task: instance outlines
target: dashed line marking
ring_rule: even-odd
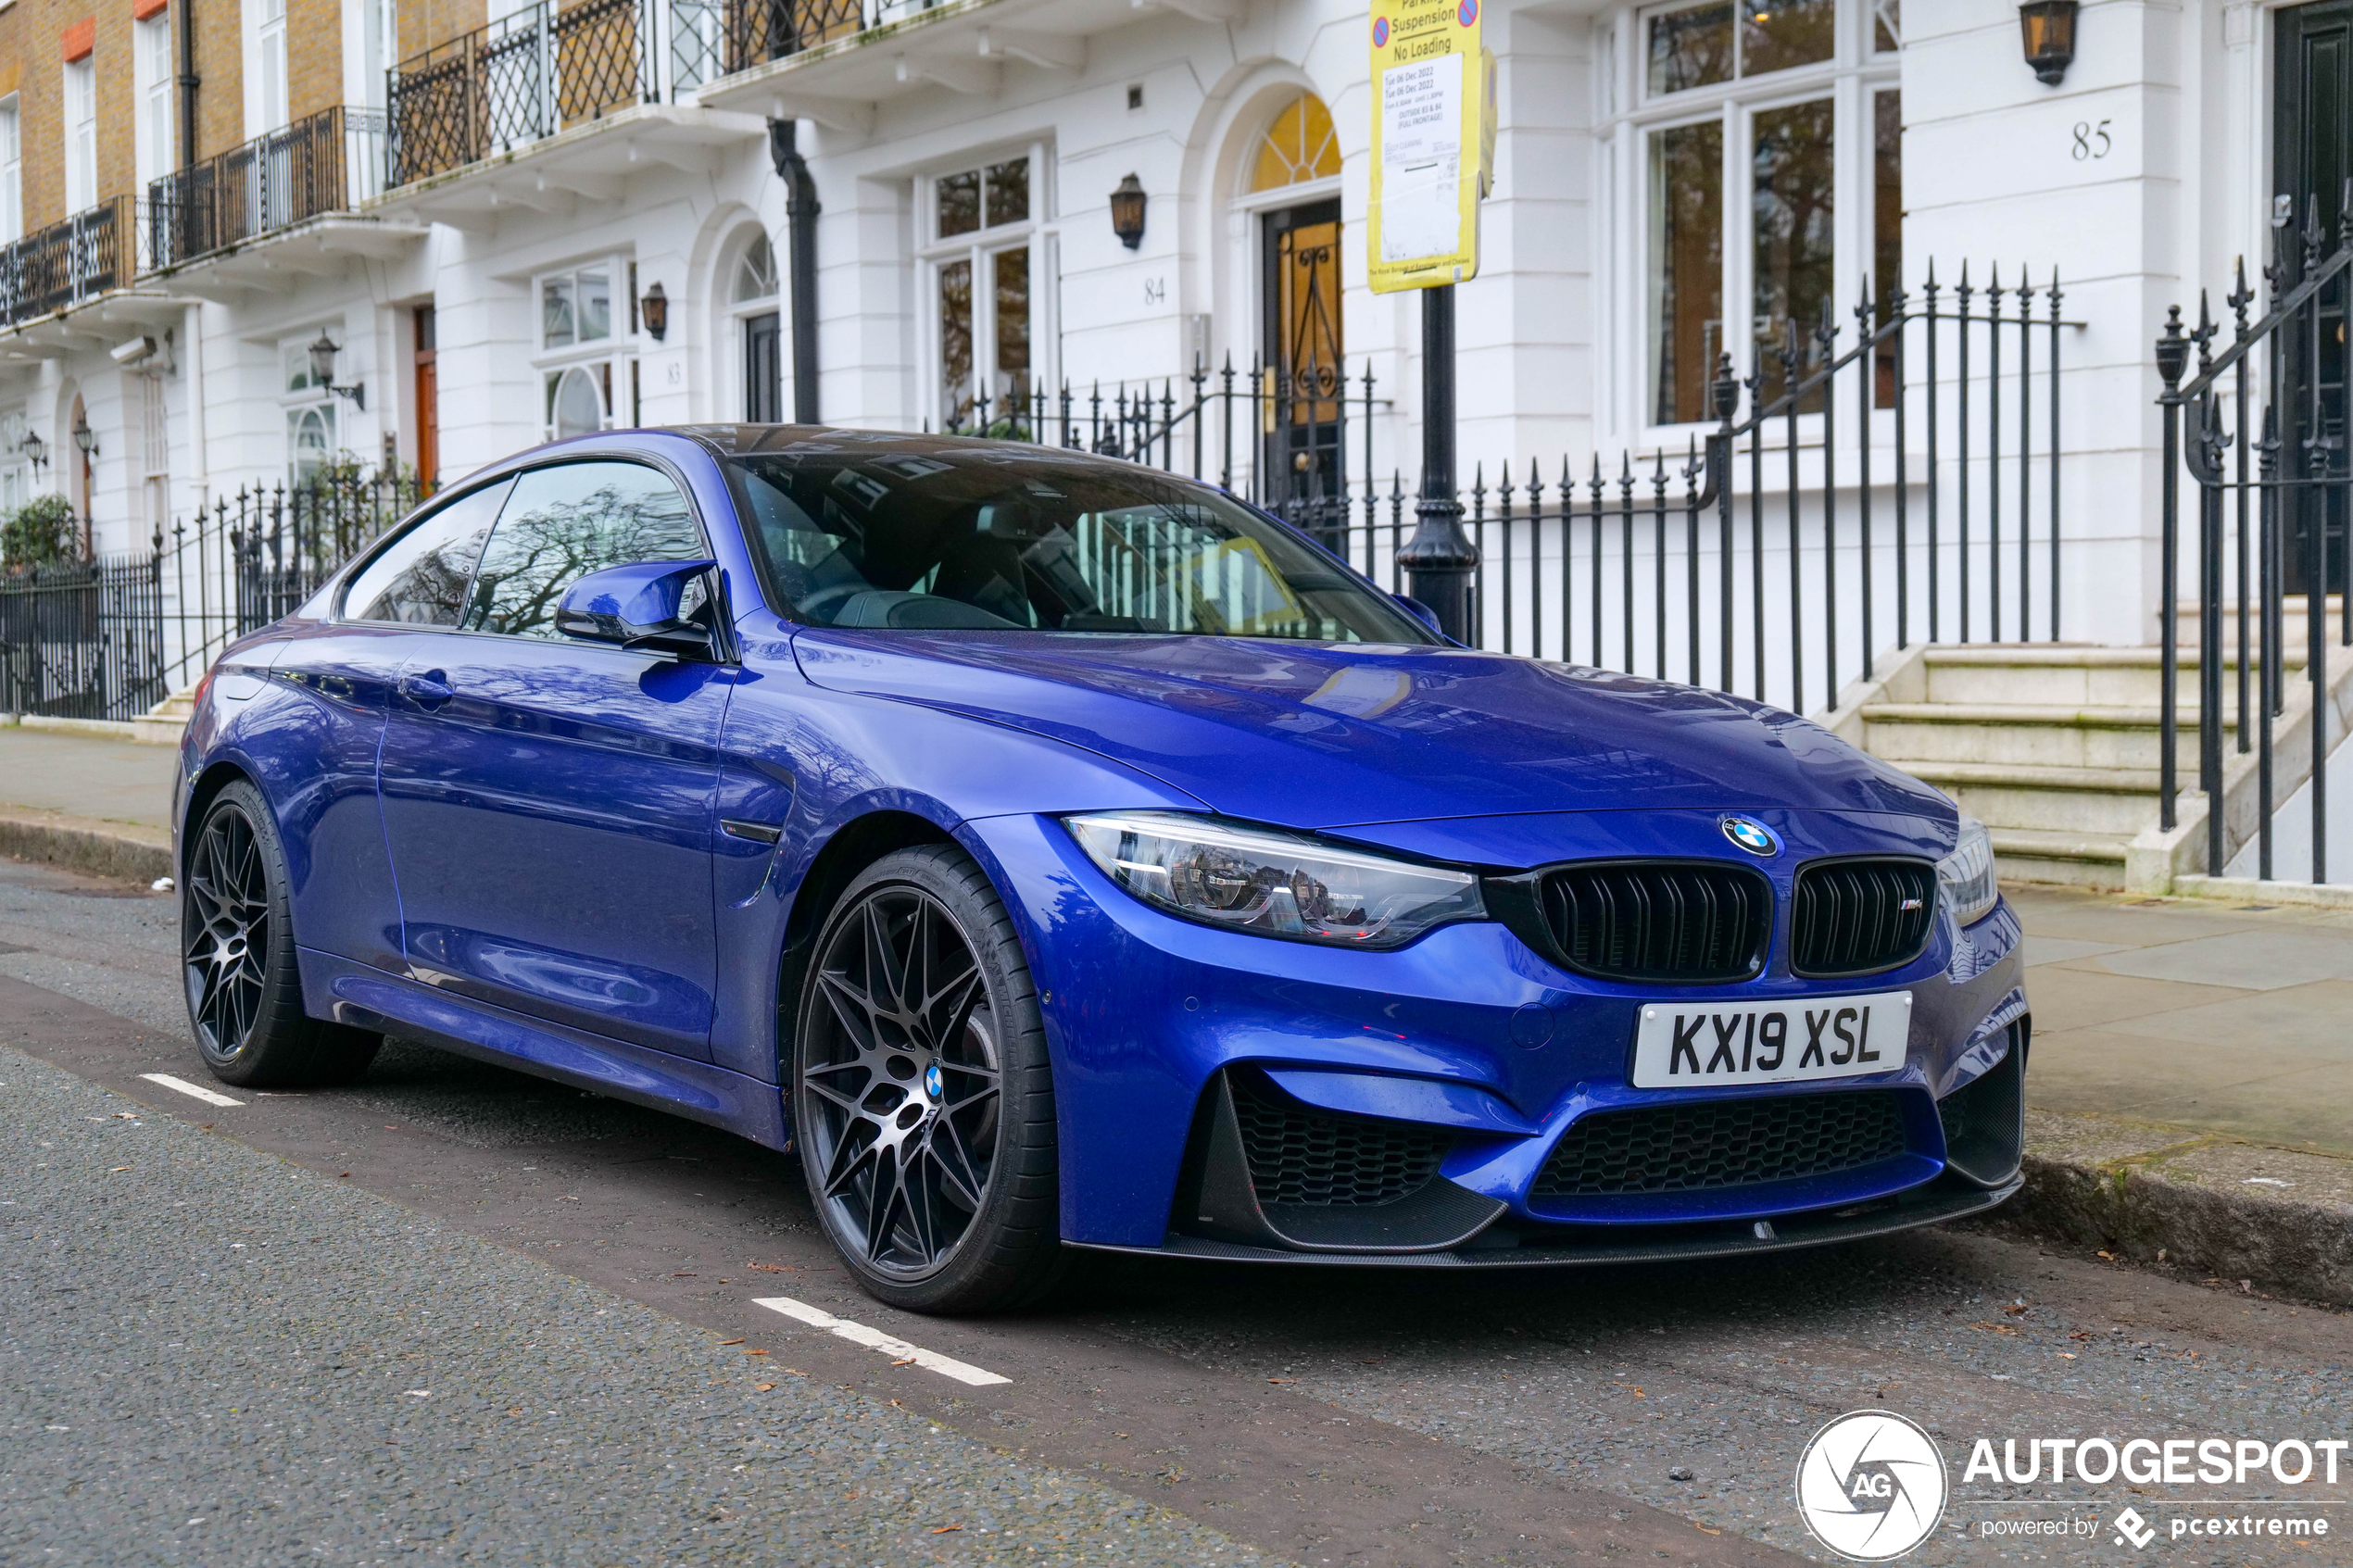
[[[221,1107],[242,1106],[245,1102],[216,1092],[167,1073],[150,1073],[139,1075],[145,1081],[154,1083],[213,1106]]]
[[[843,1319],[790,1297],[754,1298],[755,1304],[893,1357],[896,1364],[912,1364],[975,1387],[1008,1384],[1009,1378],[921,1348],[862,1324]]]

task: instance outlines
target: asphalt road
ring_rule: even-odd
[[[829,1264],[791,1161],[706,1128],[401,1043],[356,1087],[208,1105],[141,1077],[160,1071],[207,1087],[172,984],[173,903],[40,868],[0,863],[0,1562],[853,1562],[1758,1563],[1822,1558],[1790,1500],[1798,1452],[1823,1421],[1858,1407],[1900,1411],[1936,1434],[1955,1483],[1943,1530],[1906,1562],[2105,1563],[2140,1557],[2109,1526],[2128,1503],[2159,1527],[2149,1559],[2210,1564],[2353,1563],[2353,1455],[2336,1486],[2125,1486],[1965,1481],[1962,1465],[1978,1437],[2352,1438],[2347,1316],[2045,1249],[1994,1228],[1937,1232],[1747,1265],[1474,1278],[1119,1264],[1097,1269],[1052,1311],[976,1323],[910,1318],[859,1297]],[[2328,1516],[2326,1541],[2171,1539],[2171,1522],[2208,1514]],[[756,1303],[784,1298],[906,1341],[881,1351]],[[911,1345],[1010,1380],[975,1387],[930,1370]],[[1987,1537],[1988,1525],[2073,1520],[2070,1536]]]

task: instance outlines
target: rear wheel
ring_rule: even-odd
[[[183,986],[194,1032],[207,1065],[217,1078],[239,1085],[317,1085],[346,1082],[364,1072],[383,1042],[381,1035],[310,1018],[304,1010],[289,912],[289,881],[273,819],[258,789],[240,779],[226,785],[210,803],[187,848],[182,889]]]
[[[1054,1115],[1050,1062],[1033,985],[1005,908],[975,863],[951,847],[925,847],[893,853],[863,872],[844,894],[820,934],[803,990],[794,1049],[794,1123],[812,1196],[829,1237],[867,1292],[900,1308],[940,1313],[1014,1307],[1041,1294],[1060,1276]]]

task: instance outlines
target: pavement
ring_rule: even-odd
[[[1018,1318],[953,1323],[896,1314],[856,1293],[833,1266],[791,1160],[706,1128],[398,1041],[350,1088],[201,1102],[145,1074],[208,1087],[176,994],[172,899],[61,866],[0,863],[0,1223],[18,1265],[0,1273],[0,1562],[476,1562],[1753,1563],[1826,1558],[1793,1518],[1789,1478],[1806,1435],[1844,1410],[1894,1409],[1934,1432],[1957,1479],[1944,1529],[1906,1561],[1935,1564],[2113,1562],[2108,1522],[2127,1503],[2161,1525],[2205,1507],[2212,1488],[1958,1479],[1975,1440],[2056,1435],[2341,1436],[2353,1317],[2329,1305],[2352,1211],[2339,999],[2353,978],[2353,922],[2330,914],[2012,889],[2029,935],[2035,1017],[2031,1192],[1995,1222],[1746,1263],[1514,1277],[1335,1278],[1316,1272],[1107,1264],[1053,1309]],[[2353,1530],[2352,1462],[2339,1486],[2226,1487],[2233,1510],[2321,1512]],[[2329,1544],[2173,1542],[2169,1560],[2223,1565],[2347,1561]],[[891,1337],[887,1354],[759,1303],[783,1298]],[[933,1372],[913,1347],[1009,1379],[975,1388]],[[0,729],[0,801],[18,796],[22,737]],[[1989,1535],[2059,1519],[2069,1536]]]

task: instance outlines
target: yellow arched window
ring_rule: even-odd
[[[1324,103],[1313,94],[1302,94],[1276,118],[1264,135],[1257,149],[1250,188],[1252,194],[1340,174],[1341,159],[1330,114]]]

